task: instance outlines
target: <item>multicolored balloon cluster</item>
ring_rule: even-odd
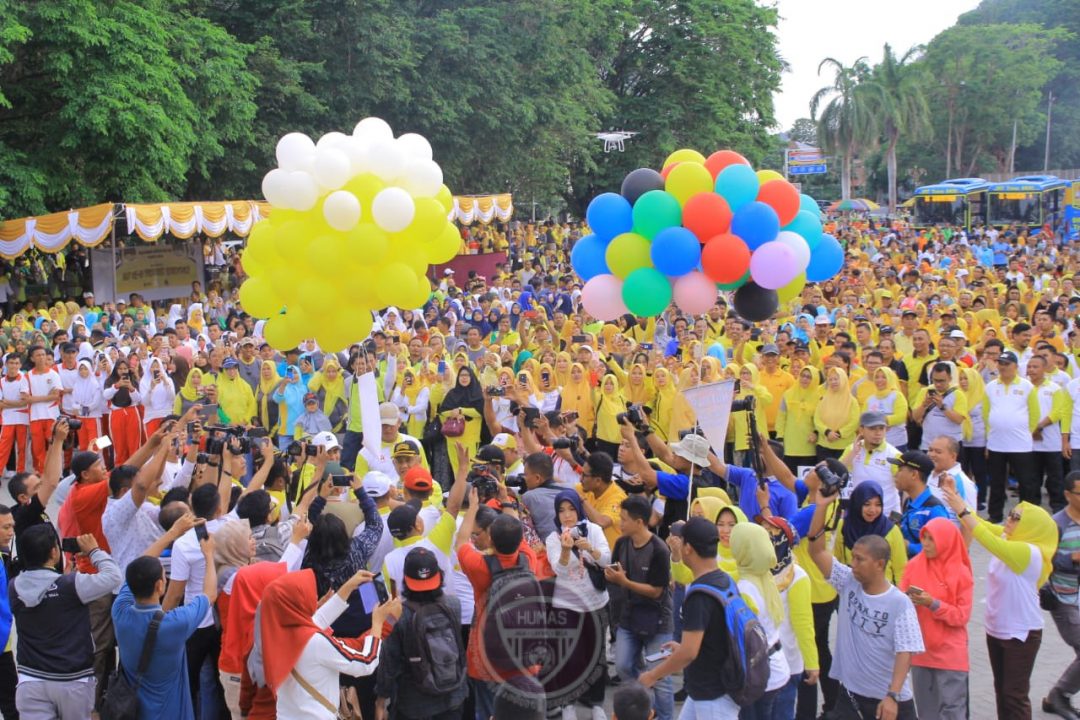
[[[719,290],[735,290],[734,305],[741,317],[755,321],[769,318],[781,304],[798,296],[807,281],[824,281],[840,272],[844,252],[835,238],[823,232],[820,209],[814,199],[800,192],[773,169],[755,171],[745,157],[731,150],[719,150],[707,158],[693,149],[681,149],[669,155],[660,173],[647,167],[634,170],[625,177],[620,193],[603,193],[592,200],[585,216],[592,233],[578,241],[571,253],[572,267],[585,283],[582,296],[585,309],[597,319],[610,320],[629,312],[640,317],[660,314],[673,302],[688,314],[703,314],[715,303]]]
[[[372,311],[389,305],[418,308],[430,298],[429,264],[446,262],[457,255],[462,244],[459,230],[447,219],[454,203],[428,141],[418,134],[403,134],[395,139],[390,125],[374,116],[358,122],[351,136],[332,131],[315,142],[299,132],[281,137],[275,149],[279,166],[263,177],[262,192],[273,207],[272,215],[252,228],[242,259],[247,278],[239,292],[244,309],[256,317],[269,318],[263,333],[269,343],[279,349],[293,347],[306,338],[315,337],[323,351],[336,351],[366,337],[372,330]]]

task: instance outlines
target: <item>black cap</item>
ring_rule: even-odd
[[[692,517],[683,525],[681,535],[684,544],[693,547],[696,553],[703,557],[715,557],[719,540],[718,530],[716,524],[703,517]]]
[[[394,539],[403,540],[407,538],[414,529],[419,512],[419,508],[414,504],[408,503],[393,509],[386,517],[387,528]]]
[[[913,310],[909,309],[905,309],[901,314],[901,317],[911,316],[913,317],[917,317],[917,313]]]
[[[1017,364],[1018,360],[1017,356],[1014,352],[1010,351],[1006,351],[1000,354],[997,361],[1000,363],[1008,363]]]
[[[798,351],[802,350],[805,351],[809,351],[809,346],[807,342],[802,340],[795,341],[795,350]]]
[[[506,460],[504,451],[500,448],[493,445],[484,445],[479,448],[474,459],[474,463],[479,464],[497,464],[501,466],[505,466]]]
[[[888,462],[899,467],[908,467],[917,470],[924,478],[928,478],[934,469],[934,464],[928,455],[920,451],[906,451],[898,458],[889,458]]]
[[[70,471],[75,477],[77,482],[81,477],[82,473],[86,471],[96,463],[101,458],[96,452],[82,451],[74,453],[70,466]]]
[[[879,334],[893,334],[894,330],[892,326],[888,325],[884,325],[879,328]]]
[[[438,589],[442,583],[442,574],[435,554],[426,547],[416,547],[409,551],[404,560],[403,572],[405,585],[411,590],[418,592],[425,592]]]

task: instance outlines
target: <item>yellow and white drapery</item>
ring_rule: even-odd
[[[470,225],[476,222],[483,224],[489,224],[495,220],[502,222],[508,221],[513,215],[512,194],[501,194],[484,196],[454,196],[454,207],[448,215],[449,221],[455,221],[463,225]]]
[[[250,201],[224,201],[220,202],[196,202],[149,204],[127,204],[125,208],[128,234],[136,234],[145,241],[155,241],[167,232],[176,237],[186,240],[196,234],[202,234],[216,238],[228,231],[240,236],[247,236],[253,225],[269,213],[266,203]]]
[[[0,258],[12,260],[34,247],[44,252],[53,253],[59,252],[73,239],[85,246],[97,246],[111,234],[115,206],[111,202],[90,207],[38,216],[7,221],[0,224]]]

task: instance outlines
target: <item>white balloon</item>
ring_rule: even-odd
[[[393,140],[393,131],[390,125],[385,121],[377,117],[368,117],[360,121],[355,127],[353,133],[354,136],[371,140]]]
[[[262,183],[262,194],[272,206],[280,208],[287,209],[291,206],[291,187],[290,172],[280,169],[273,169],[264,176]]]
[[[789,231],[781,231],[775,240],[784,244],[791,249],[796,260],[796,264],[800,273],[804,272],[809,264],[811,256],[810,248],[803,237],[797,233]]]
[[[379,192],[373,199],[371,212],[376,224],[386,232],[400,232],[410,225],[415,213],[415,205],[413,199],[406,190],[398,187],[389,187]]]
[[[289,174],[291,202],[291,208],[302,212],[309,210],[314,207],[318,199],[320,192],[318,184],[309,173],[302,171],[294,171]]]
[[[336,146],[337,150],[343,153],[349,158],[350,164],[350,171],[352,177],[365,173],[370,172],[369,145],[366,141],[356,137],[350,137]]]
[[[406,156],[401,147],[392,140],[380,140],[370,144],[368,156],[370,167],[370,171],[374,173],[385,182],[391,182],[402,176],[405,170],[407,161]]]
[[[434,197],[439,191],[443,182],[443,174],[439,165],[432,160],[413,160],[408,163],[402,176],[401,185],[415,197]]]
[[[333,190],[342,187],[352,175],[351,170],[351,161],[344,153],[333,147],[324,147],[316,151],[312,172],[317,182],[325,188]]]
[[[401,136],[395,141],[405,152],[410,159],[424,160],[429,161],[433,159],[433,151],[431,146],[427,139],[420,135],[415,133],[406,133]]]
[[[302,133],[295,132],[284,135],[278,142],[276,148],[276,157],[280,168],[289,171],[301,170],[309,157],[315,153],[315,145],[311,138]]]
[[[328,224],[335,229],[344,232],[351,230],[357,225],[361,218],[362,211],[360,201],[351,193],[343,190],[339,190],[329,194],[323,202],[323,214]]]
[[[336,147],[343,141],[349,138],[349,136],[337,131],[332,131],[321,136],[316,144],[316,149],[320,149],[326,147]]]

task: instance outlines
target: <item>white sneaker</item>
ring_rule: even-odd
[[[562,712],[562,720],[577,720],[577,715],[576,710],[573,704],[563,707]]]
[[[602,706],[597,705],[591,708],[591,720],[607,720],[606,714]]]

